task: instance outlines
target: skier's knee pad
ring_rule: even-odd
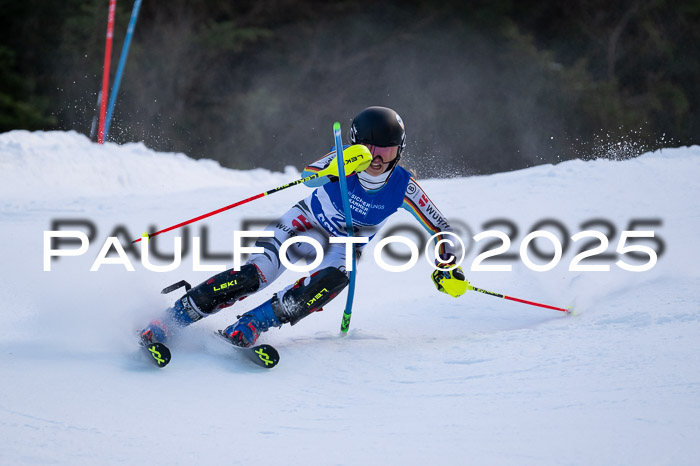
[[[251,264],[246,264],[237,272],[232,269],[218,274],[191,289],[176,303],[185,311],[192,321],[196,321],[207,315],[218,312],[222,308],[228,306],[241,299],[257,291],[260,285],[260,277],[257,267]]]
[[[295,324],[304,317],[314,312],[319,311],[338,294],[342,291],[349,281],[348,277],[336,267],[329,267],[319,271],[308,277],[302,278],[279,299],[273,299],[272,306],[276,316],[281,323]]]

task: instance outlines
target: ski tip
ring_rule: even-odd
[[[243,351],[247,358],[258,366],[268,369],[275,367],[281,358],[277,350],[271,345],[265,344],[249,347],[245,347],[237,346],[222,330],[218,330],[217,335],[226,341],[238,350]]]
[[[152,358],[153,362],[160,368],[164,367],[170,362],[171,358],[171,353],[169,349],[164,344],[160,343],[152,343],[145,347],[148,352]]]
[[[339,122],[335,122],[333,125],[333,130],[336,131],[340,131],[341,127]]]
[[[263,368],[270,369],[276,366],[280,359],[278,351],[271,345],[263,344],[250,348],[250,357],[252,361]]]

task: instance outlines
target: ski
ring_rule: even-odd
[[[240,347],[234,344],[225,336],[221,330],[219,329],[218,334],[221,338],[229,343],[233,347],[243,352],[247,358],[258,366],[268,369],[275,367],[278,363],[280,358],[278,351],[270,345],[266,344],[259,345],[248,348],[244,347]]]
[[[171,353],[168,347],[162,343],[158,342],[147,344],[146,343],[143,347],[149,356],[149,359],[160,368],[164,367],[170,362],[171,358]]]
[[[270,369],[274,367],[278,364],[280,357],[278,351],[270,345],[264,344],[248,348],[237,346],[233,344],[219,331],[218,336],[225,340],[233,347],[241,351],[251,361],[262,368]],[[169,349],[165,344],[158,342],[152,343],[143,343],[141,346],[146,353],[148,357],[157,367],[162,368],[169,364],[171,357],[171,353]]]

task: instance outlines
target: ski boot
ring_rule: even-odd
[[[147,327],[139,332],[139,345],[150,357],[149,359],[159,367],[164,367],[171,361],[171,353],[169,349],[164,343],[167,337],[168,332],[164,324],[159,321],[152,321]]]
[[[168,336],[168,332],[166,326],[161,321],[155,320],[150,322],[148,326],[139,332],[140,342],[139,340],[140,345],[145,347],[157,343],[165,343]]]
[[[294,325],[300,320],[314,312],[321,311],[323,306],[329,302],[347,285],[349,280],[345,274],[336,268],[328,267],[298,281],[291,287],[281,293],[276,294],[273,298],[254,309],[240,316],[238,321],[219,333],[235,345],[243,347],[250,347],[255,344],[260,334],[266,331],[271,327],[280,327],[286,323]]]
[[[234,345],[247,348],[253,346],[261,333],[266,331],[271,327],[279,327],[283,324],[277,317],[272,305],[272,301],[278,301],[276,296],[256,308],[243,314],[235,324],[231,325],[219,333]]]
[[[216,275],[193,288],[184,280],[163,289],[161,293],[166,294],[174,291],[184,286],[186,290],[185,294],[166,310],[163,319],[173,324],[174,327],[185,327],[203,318],[231,305],[257,291],[260,287],[262,279],[258,269],[255,265],[246,264],[237,272],[232,269]]]

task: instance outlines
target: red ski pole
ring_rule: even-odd
[[[144,233],[143,237],[147,237],[150,238],[161,234],[187,225],[236,207],[267,195],[276,191],[270,191],[261,193],[243,200],[208,213],[199,216],[180,223],[156,232],[148,234],[149,233]],[[142,237],[141,237],[131,242],[134,243],[141,241]],[[292,186],[292,184],[285,186],[286,187]]]
[[[564,312],[571,313],[570,309],[561,308],[534,302],[512,297],[486,290],[475,287],[469,284],[468,289],[489,295],[530,305],[554,310]]]
[[[150,234],[146,233],[142,236],[149,238],[184,226],[212,216],[249,202],[310,180],[326,176],[338,176],[338,165],[332,162],[327,168],[320,171],[309,176],[275,188],[210,212],[158,231]],[[371,154],[367,148],[359,145],[355,145],[345,150],[344,156],[345,164],[346,176],[366,169],[369,165],[372,159]],[[139,242],[143,238],[139,238],[131,242],[134,243]],[[351,151],[350,148],[356,148]]]
[[[256,195],[210,212],[158,231],[150,234],[144,233],[144,236],[149,238],[184,226],[212,216],[257,199],[287,188],[325,175],[325,171],[314,174],[302,179],[297,180],[293,182]],[[131,242],[134,243],[139,242],[143,238],[139,238]]]

